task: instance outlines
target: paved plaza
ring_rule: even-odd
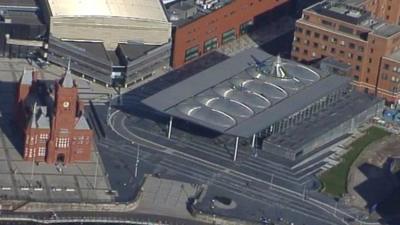
[[[0,62],[0,168],[0,199],[7,199],[36,200],[40,201],[63,202],[111,202],[115,197],[106,193],[110,188],[102,162],[97,152],[92,152],[92,160],[88,162],[58,167],[44,163],[37,164],[33,162],[24,161],[21,154],[22,150],[21,136],[18,131],[13,116],[15,102],[16,84],[22,74],[23,70],[31,67],[25,60],[19,59],[2,59]],[[63,69],[54,67],[55,71],[51,72],[47,70],[42,72],[41,78],[48,79],[59,79]],[[90,92],[94,93],[91,85],[84,85],[85,81],[79,80],[80,91],[89,94]],[[97,93],[97,97],[102,96]]]

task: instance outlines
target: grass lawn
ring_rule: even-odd
[[[370,144],[375,141],[380,139],[390,134],[382,129],[376,127],[372,127],[367,129],[364,135],[353,142],[350,146],[351,150],[346,153],[342,158],[342,162],[332,168],[321,175],[320,179],[323,184],[324,189],[323,191],[330,194],[334,196],[340,197],[346,193],[347,179],[350,168],[353,163],[364,149]]]

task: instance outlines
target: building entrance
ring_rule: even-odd
[[[61,153],[62,154],[58,154],[57,157],[57,158],[56,162],[59,163],[64,163],[65,161],[65,155]]]

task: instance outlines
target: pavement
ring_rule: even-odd
[[[89,162],[84,162],[66,166],[61,171],[57,170],[56,166],[43,163],[38,164],[31,162],[24,161],[21,152],[21,136],[14,123],[13,113],[17,86],[15,82],[19,80],[24,68],[29,68],[30,66],[25,60],[17,59],[1,59],[0,65],[0,126],[0,199],[13,199],[32,201],[67,202],[109,202],[113,201],[114,197],[106,194],[106,191],[110,189],[108,181],[100,158],[94,149],[92,153],[92,160]],[[40,78],[49,79],[54,79],[59,78],[52,73],[43,72]]]

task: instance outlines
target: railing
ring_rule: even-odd
[[[149,219],[148,220],[144,219],[134,219],[114,217],[90,217],[86,216],[80,217],[67,216],[63,217],[59,217],[55,216],[48,219],[42,218],[35,218],[23,215],[19,216],[1,215],[0,217],[0,221],[19,222],[31,222],[45,224],[71,223],[102,223],[107,224],[111,223],[122,224],[145,225],[169,225],[173,224],[166,221],[160,221],[154,222]]]

